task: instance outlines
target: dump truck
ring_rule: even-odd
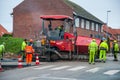
[[[41,51],[41,55],[40,56],[45,58],[49,61],[54,60],[54,61],[60,59],[71,59],[69,60],[76,59],[88,59],[88,46],[90,42],[91,42],[93,38],[89,38],[91,37],[77,35],[76,28],[74,24],[74,21],[75,19],[69,16],[65,15],[42,15],[41,14],[40,19],[42,19],[42,33],[46,38],[47,41],[46,46],[42,47],[43,48],[39,51]],[[60,26],[55,27],[55,25],[53,28],[52,22],[54,22],[55,24],[60,24],[62,25],[61,29]],[[100,39],[96,39],[97,44],[99,45],[100,43]],[[49,22],[48,27],[45,27],[45,20],[48,24]],[[57,22],[58,20],[58,23]]]

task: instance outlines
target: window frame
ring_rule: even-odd
[[[86,29],[89,30],[90,28],[90,21],[86,20]]]
[[[95,31],[97,31],[98,33],[99,29],[98,31],[99,27],[99,24],[97,22],[95,25]]]
[[[93,30],[94,32],[95,28],[95,23],[93,21],[91,24],[91,30]]]
[[[83,28],[84,30],[85,26],[85,20],[83,19],[81,19],[81,28]]]
[[[76,27],[80,27],[80,20],[77,16],[77,18],[75,18],[75,25]]]

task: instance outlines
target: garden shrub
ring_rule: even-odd
[[[23,39],[22,38],[18,38],[8,37],[0,37],[0,43],[1,45],[4,41],[5,42],[5,46],[6,52],[15,53],[15,54],[19,52],[21,48],[21,46]]]

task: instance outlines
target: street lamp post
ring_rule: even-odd
[[[108,10],[107,13],[107,22],[106,23],[107,27],[106,34],[107,41],[109,48],[109,52],[110,50],[110,43],[109,39],[108,35],[109,37],[108,30],[108,13],[112,11]]]
[[[107,19],[106,23],[108,26],[108,13],[112,11],[108,10],[107,13]]]
[[[106,32],[106,37],[108,37],[108,13],[112,11],[108,10],[107,13],[107,18],[106,23],[107,27]]]

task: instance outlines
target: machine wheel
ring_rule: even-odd
[[[48,62],[53,61],[55,61],[59,59],[59,56],[53,52],[46,52],[46,56],[47,58],[46,59]]]
[[[46,57],[46,61],[50,62],[51,60],[51,54],[49,53],[47,53]]]
[[[53,53],[52,55],[51,53],[51,61],[55,61],[59,59],[59,56],[57,54]]]

